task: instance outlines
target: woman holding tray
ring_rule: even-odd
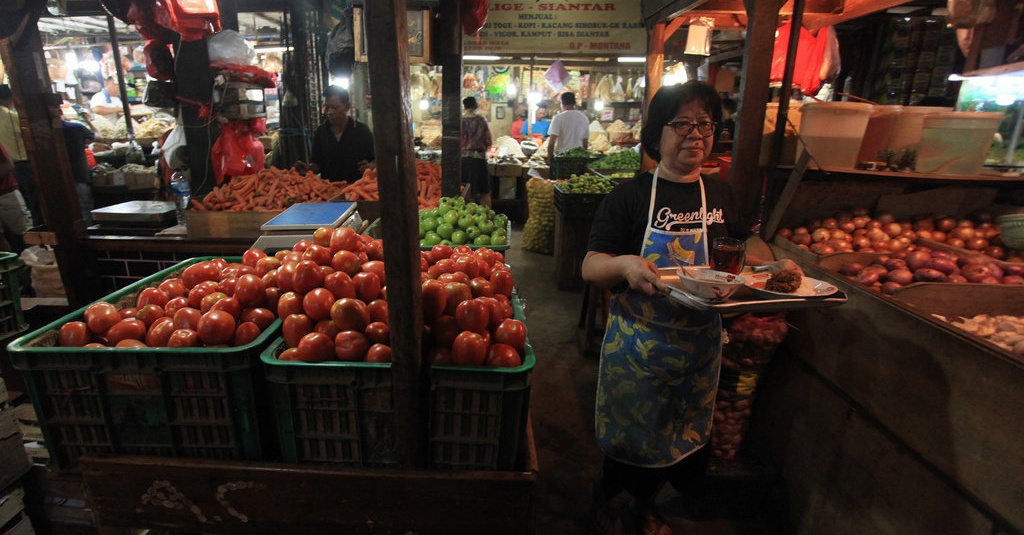
[[[660,281],[657,268],[708,264],[708,242],[717,237],[747,237],[741,215],[737,213],[727,184],[700,176],[701,164],[710,155],[722,109],[719,94],[707,83],[693,81],[660,88],[650,103],[641,135],[642,148],[659,165],[653,170],[620,185],[605,198],[595,216],[582,272],[585,282],[614,291],[601,354],[595,416],[595,433],[605,456],[602,478],[595,492],[597,527],[604,532],[667,535],[672,532],[654,509],[655,496],[666,481],[678,489],[700,483],[708,460],[708,443],[719,373],[722,338],[721,318],[717,312],[688,309],[665,298],[668,288]],[[800,269],[791,260],[776,262],[780,269]],[[747,257],[747,264],[759,265],[765,262]]]

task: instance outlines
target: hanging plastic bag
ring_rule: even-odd
[[[174,66],[174,59],[171,52],[170,47],[166,42],[155,40],[146,41],[144,48],[144,52],[147,74],[156,79],[162,81],[171,81],[175,80]]]
[[[462,19],[463,31],[465,35],[475,35],[484,27],[488,15],[489,5],[487,0],[463,0],[462,11]]]
[[[177,124],[171,131],[164,142],[161,146],[161,156],[169,168],[174,169],[185,165],[184,150],[186,143],[184,128],[181,124]]]
[[[20,260],[31,268],[31,286],[36,296],[42,298],[58,298],[67,296],[66,295],[53,250],[36,245],[26,248],[19,255]]]
[[[214,174],[219,185],[229,178],[255,173],[264,167],[265,158],[263,144],[258,140],[258,136],[265,132],[265,119],[254,119],[246,121],[231,121],[222,127],[218,138],[211,150],[211,157]]]
[[[232,30],[223,30],[206,38],[208,55],[210,63],[221,62],[227,64],[248,66],[256,64],[256,54],[254,49],[239,32]]]

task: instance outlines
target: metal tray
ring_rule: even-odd
[[[724,301],[716,303],[708,303],[692,296],[683,290],[675,268],[660,268],[659,272],[662,282],[669,286],[670,292],[668,298],[686,307],[717,311],[722,313],[773,312],[819,308],[825,308],[839,306],[847,302],[847,296],[841,289],[829,297],[805,298],[801,297],[793,298],[764,299],[757,296],[747,287],[741,287],[729,298]]]

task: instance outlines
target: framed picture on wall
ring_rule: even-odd
[[[430,9],[408,9],[407,15],[408,54],[410,63],[430,63]],[[355,61],[366,62],[368,46],[366,39],[365,19],[362,7],[353,7],[353,20],[355,48]]]
[[[495,120],[504,120],[506,115],[506,106],[496,106],[494,112]]]

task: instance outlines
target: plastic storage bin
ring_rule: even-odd
[[[917,159],[916,170],[920,172],[947,175],[977,175],[981,170],[986,156],[993,142],[994,135],[1004,117],[1004,113],[994,112],[949,112],[931,114],[924,116],[922,134]]]
[[[0,256],[0,341],[24,330],[23,313],[21,307],[21,289],[19,273],[24,266],[16,253],[2,252]]]
[[[263,384],[258,365],[260,354],[279,329],[279,319],[249,345],[225,348],[73,348],[57,346],[59,327],[67,322],[81,320],[85,307],[14,341],[7,347],[14,367],[21,371],[31,398],[54,466],[63,472],[77,469],[77,457],[88,454],[130,454],[201,458],[262,460],[264,452],[261,431],[269,428],[258,409]],[[214,257],[193,258],[139,281],[101,300],[116,304],[133,303],[138,292],[182,271],[187,266]]]
[[[397,463],[394,451],[395,432],[391,364],[347,362],[307,363],[277,360],[277,356],[284,348],[284,340],[278,337],[261,355],[270,388],[282,457],[287,462],[357,466],[391,466]],[[430,370],[430,402],[429,463],[431,468],[459,470],[511,470],[515,468],[524,439],[530,392],[529,374],[536,363],[536,355],[527,341],[522,365],[515,368],[436,366]],[[512,298],[516,319],[524,319],[518,299]]]
[[[793,165],[799,153],[797,134],[800,130],[802,115],[802,103],[798,101],[790,101],[787,115],[787,123],[779,161],[779,165]],[[766,103],[766,112],[762,135],[762,140],[759,157],[760,166],[770,166],[772,144],[778,112],[778,102]]]
[[[875,106],[867,125],[865,131],[856,160],[858,162],[883,160],[880,155],[891,148],[891,141],[902,113],[903,106],[893,105],[881,105]]]
[[[819,165],[829,168],[855,168],[858,152],[874,107],[870,104],[846,102],[814,102],[803,105],[801,111],[800,139],[805,148]]]
[[[902,151],[911,148],[916,148],[921,139],[924,118],[932,114],[952,111],[952,108],[923,106],[902,106],[889,141],[889,148],[895,152],[898,157]]]

